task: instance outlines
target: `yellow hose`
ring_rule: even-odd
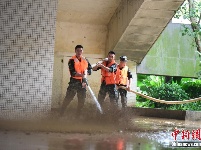
[[[157,99],[143,94],[135,91],[133,90],[129,90],[125,87],[121,86],[117,87],[120,88],[127,90],[129,92],[131,92],[142,97],[146,98],[155,102],[157,102],[167,104],[182,104],[194,102],[201,100],[201,97],[196,98],[187,100],[179,101],[169,101]]]

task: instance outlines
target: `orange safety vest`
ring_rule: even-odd
[[[81,61],[78,60],[76,56],[76,55],[71,58],[72,59],[74,60],[74,67],[76,72],[78,73],[82,73],[83,74],[88,67],[88,63],[86,59],[83,57],[81,57]],[[72,78],[78,79],[82,80],[82,77],[72,76]]]
[[[125,68],[120,69],[118,65],[118,67],[116,75],[116,83],[119,84],[123,85],[127,85],[128,79],[127,75],[129,74],[127,74],[128,70],[128,66],[123,67]]]
[[[106,83],[106,85],[111,84],[116,84],[116,73],[112,72],[109,72],[105,70],[102,68],[101,69],[101,73],[102,77],[101,80],[101,84],[104,80]],[[106,62],[105,60],[102,64],[107,67],[109,67],[115,63],[114,59],[112,62],[111,62],[107,65],[106,66]]]

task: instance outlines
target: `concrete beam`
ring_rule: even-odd
[[[108,25],[108,35],[107,40],[106,51],[113,50],[116,52],[117,56],[123,55],[127,55],[129,59],[139,63],[141,62],[149,50],[155,42],[169,22],[173,16],[175,12],[183,2],[183,0],[137,0],[139,1],[133,0],[125,0],[127,1],[122,1],[111,19]]]

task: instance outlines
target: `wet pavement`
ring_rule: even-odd
[[[191,131],[195,130],[200,128],[200,122],[180,120],[162,118],[144,117],[137,116],[125,120],[120,118],[117,122],[108,121],[104,120],[99,121],[97,120],[90,121],[81,119],[82,120],[76,120],[64,118],[60,119],[53,119],[33,121],[13,121],[5,120],[0,122],[0,150],[144,150],[181,149],[186,149],[186,147],[174,147],[171,145],[174,140],[173,134],[176,129],[180,131],[184,130],[184,131],[188,130],[190,133],[189,139],[184,138],[183,140],[180,132],[177,137],[177,141],[188,142],[192,142],[191,133]],[[188,150],[192,150],[201,149],[201,147],[188,147]],[[192,141],[195,142],[200,142],[201,140],[196,139]]]
[[[133,134],[121,134],[117,133],[107,134],[87,134],[65,133],[67,134],[61,133],[40,133],[32,132],[28,133],[11,131],[7,132],[3,131],[5,132],[0,132],[0,141],[1,149],[10,150],[120,150],[129,149],[127,150],[140,149],[144,150],[149,149],[156,149],[160,148],[160,145],[153,142],[151,142],[147,140],[138,138]]]

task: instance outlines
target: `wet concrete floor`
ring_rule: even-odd
[[[94,120],[90,121],[85,119],[77,120],[64,118],[58,119],[46,119],[31,121],[22,121],[0,120],[0,150],[144,150],[181,149],[187,149],[183,147],[172,147],[171,142],[175,140],[172,135],[173,131],[177,129],[181,131],[182,129],[191,131],[200,128],[200,122],[187,121],[183,120],[178,120],[162,118],[144,117],[137,116],[127,119],[120,119],[114,122],[112,121],[100,120],[102,121]],[[201,149],[201,147],[188,147],[188,150],[192,150]],[[181,136],[178,135],[177,140],[182,141]],[[193,141],[190,139],[188,140],[183,140],[184,141]],[[201,142],[198,139],[197,142]]]

